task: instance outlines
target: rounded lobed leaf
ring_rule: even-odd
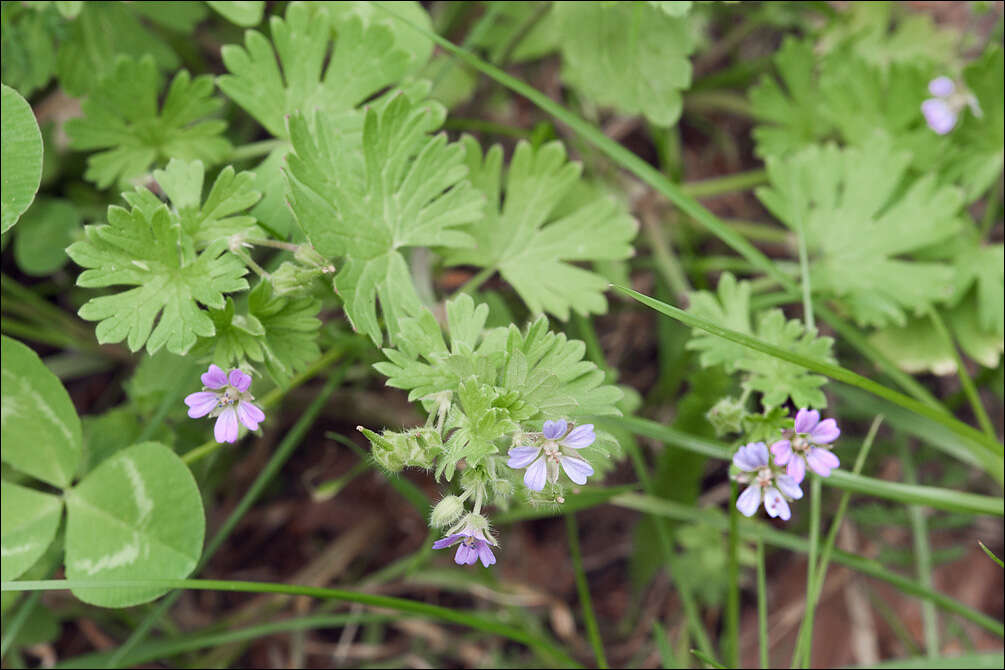
[[[56,376],[47,369],[36,353],[20,342],[7,337],[2,337],[2,419],[3,441],[0,451],[3,461],[18,470],[59,488],[66,488],[72,480],[81,458],[82,448],[82,434],[80,420],[66,391]]]
[[[41,182],[43,149],[41,133],[29,103],[12,88],[2,84],[0,88],[0,109],[2,121],[2,138],[0,142],[0,179],[2,186],[0,197],[0,232],[5,233],[16,223],[21,215],[31,204]]]
[[[10,581],[19,577],[39,560],[53,540],[59,525],[63,502],[56,496],[4,481],[0,485],[0,554],[0,581]]]
[[[104,579],[175,579],[187,577],[195,567],[201,555],[205,529],[205,520],[201,496],[192,474],[178,456],[166,446],[154,441],[131,446],[105,461],[67,494],[66,573],[69,580]],[[166,588],[139,588],[113,590],[81,589],[73,591],[84,602],[106,607],[125,607],[150,601],[166,593]]]

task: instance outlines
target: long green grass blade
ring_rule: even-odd
[[[863,389],[877,396],[893,402],[920,415],[936,421],[950,429],[974,449],[983,449],[1000,456],[1005,452],[1002,445],[976,429],[917,400],[837,365],[808,357],[768,343],[747,334],[722,327],[712,322],[688,313],[678,308],[625,287],[615,286],[616,290],[661,313],[694,328],[698,328],[720,337],[824,375],[834,380]]]
[[[936,509],[994,516],[1005,516],[1005,499],[1001,498],[923,485],[914,485],[888,481],[860,475],[840,469],[832,471],[829,477],[823,480],[823,484],[849,491],[908,504],[926,505]],[[730,460],[734,450],[720,443],[691,435],[653,421],[637,417],[595,418],[595,423],[622,427],[636,433],[721,460]]]
[[[619,166],[633,174],[665,197],[682,212],[693,219],[756,267],[777,281],[790,293],[799,293],[799,287],[769,258],[745,238],[720,220],[679,185],[673,183],[660,171],[591,124],[565,108],[543,93],[480,58],[476,54],[416,25],[385,4],[380,4],[379,8],[434,42],[449,53],[512,91],[525,98],[579,135],[606,155]],[[896,365],[841,319],[820,303],[816,308],[817,313],[853,346],[872,361],[899,385],[921,401],[940,413],[946,411],[932,395],[912,377],[899,370]]]
[[[194,579],[182,580],[149,579],[145,580],[45,580],[0,582],[0,592],[100,589],[129,589],[136,588],[175,589],[303,596],[324,600],[336,600],[413,614],[443,621],[507,638],[525,645],[553,659],[564,667],[582,667],[564,651],[551,643],[530,633],[486,616],[412,600],[375,594],[328,588],[263,582]]]
[[[940,592],[923,587],[913,580],[886,569],[878,561],[834,549],[832,560],[864,574],[887,582],[905,593],[929,600],[945,610],[956,614],[1005,639],[1005,626],[1000,622]],[[647,513],[687,522],[699,522],[723,532],[728,532],[728,520],[717,514],[711,514],[703,510],[664,499],[633,493],[628,493],[612,498],[611,504]],[[809,544],[805,539],[773,528],[762,522],[748,521],[740,525],[740,535],[752,541],[760,539],[766,544],[802,553],[809,553]]]

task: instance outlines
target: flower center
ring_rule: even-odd
[[[462,540],[462,544],[469,547],[473,546],[475,544],[476,540],[477,539],[472,536],[467,536]]]
[[[236,403],[239,398],[236,390],[230,387],[228,387],[225,392],[219,396],[219,406],[228,406]]]
[[[756,483],[763,488],[771,485],[774,476],[769,466],[764,466],[757,469],[756,479]]]
[[[800,433],[795,435],[791,441],[791,446],[794,451],[803,452],[807,451],[810,446],[808,436]]]
[[[546,458],[551,460],[556,463],[559,463],[560,448],[556,441],[551,440],[547,440],[543,443],[542,447]]]

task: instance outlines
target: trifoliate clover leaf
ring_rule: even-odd
[[[103,150],[89,158],[85,177],[104,189],[117,181],[124,183],[145,174],[152,164],[171,158],[202,161],[211,164],[218,162],[232,150],[229,142],[220,135],[227,125],[223,120],[202,120],[220,108],[221,100],[213,97],[213,80],[209,74],[192,79],[184,69],[175,76],[165,96],[163,105],[158,109],[161,81],[152,56],[136,61],[121,57],[112,71],[82,105],[84,117],[70,120],[65,126],[73,148],[83,150]]]
[[[378,296],[391,339],[396,339],[401,318],[418,313],[422,306],[400,249],[418,246],[454,247],[471,245],[472,239],[459,228],[480,218],[485,199],[465,181],[464,149],[457,143],[449,144],[445,135],[429,136],[443,120],[440,108],[435,104],[415,105],[400,93],[382,111],[368,110],[365,117],[362,152],[357,151],[355,141],[344,134],[331,117],[319,113],[314,120],[314,131],[303,114],[291,117],[289,125],[294,152],[288,157],[289,195],[295,218],[316,250],[328,259],[342,258],[334,285],[344,302],[344,309],[355,329],[367,333],[376,344],[383,340],[375,308]]]
[[[445,252],[446,262],[451,265],[472,265],[497,271],[513,286],[533,313],[548,312],[567,320],[571,309],[583,315],[606,312],[607,304],[603,294],[609,280],[593,272],[571,264],[577,261],[619,260],[633,255],[631,243],[638,225],[621,205],[611,198],[595,198],[561,217],[556,211],[580,178],[581,165],[567,161],[564,146],[557,141],[535,148],[523,141],[516,147],[503,187],[502,178],[502,149],[498,145],[490,149],[483,161],[480,147],[474,139],[465,136],[464,141],[473,184],[486,195],[488,205],[483,219],[464,228],[475,239],[476,247]]]
[[[218,175],[204,202],[202,197],[205,174],[205,168],[201,161],[188,162],[172,158],[165,170],[155,170],[153,176],[163,192],[170,199],[172,208],[177,215],[184,232],[199,244],[205,244],[235,235],[263,233],[256,225],[255,218],[242,213],[261,199],[261,194],[253,189],[255,175],[248,172],[236,173],[232,166],[225,167]],[[139,193],[150,193],[144,189],[140,189]],[[126,194],[127,201],[131,195]]]
[[[86,269],[78,278],[77,285],[85,287],[136,286],[132,289],[91,299],[79,311],[81,318],[99,322],[95,332],[100,343],[125,341],[133,352],[145,346],[153,354],[163,346],[173,353],[184,354],[195,344],[198,337],[211,337],[215,332],[213,322],[199,304],[221,310],[225,304],[224,294],[246,289],[245,267],[237,258],[227,253],[227,240],[213,242],[199,254],[184,242],[180,224],[165,205],[151,206],[144,203],[129,210],[114,206],[108,209],[108,224],[90,225],[85,228],[85,239],[70,246],[66,251],[74,261]]]
[[[781,405],[790,398],[796,407],[826,407],[826,399],[820,388],[826,381],[825,377],[811,373],[804,368],[695,329],[686,347],[701,352],[699,359],[704,368],[720,364],[730,373],[741,371],[747,373],[743,382],[744,388],[762,393],[762,405],[767,409]],[[715,294],[703,291],[692,294],[689,312],[729,329],[751,335],[770,343],[815,359],[831,361],[833,340],[827,337],[818,337],[815,331],[810,331],[798,320],[787,320],[780,308],[761,313],[752,321],[750,307],[750,283],[737,281],[733,275],[726,273],[721,277]]]
[[[584,2],[556,2],[553,7],[561,37],[563,79],[601,106],[614,108],[626,114],[641,114],[658,126],[668,126],[676,122],[682,110],[681,91],[690,86],[692,70],[688,57],[696,44],[687,18],[672,16],[646,2]]]
[[[906,255],[951,239],[961,227],[962,193],[956,188],[940,187],[932,174],[904,184],[911,154],[894,150],[887,135],[877,132],[870,143],[860,148],[811,147],[787,159],[771,158],[766,162],[771,186],[757,189],[757,197],[777,217],[796,232],[804,231],[811,262],[811,284],[813,292],[842,299],[859,325],[905,324],[907,311],[920,313],[951,295],[953,268],[941,263],[913,261]]]

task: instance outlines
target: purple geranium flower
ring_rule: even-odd
[[[248,391],[252,377],[236,368],[227,373],[216,365],[210,365],[208,371],[201,376],[204,387],[203,391],[190,394],[183,400],[189,408],[188,415],[192,418],[199,418],[207,415],[217,418],[214,431],[215,439],[220,443],[234,443],[238,437],[238,422],[242,423],[250,430],[256,430],[265,417],[264,412],[257,406],[251,402],[254,398]]]
[[[921,110],[929,127],[938,134],[943,135],[951,131],[956,125],[964,107],[969,106],[974,116],[980,118],[982,113],[976,98],[962,86],[958,86],[950,77],[940,76],[930,81],[928,87],[929,92],[936,97],[927,99],[921,104]]]
[[[778,465],[787,465],[787,472],[798,484],[803,480],[807,465],[820,476],[825,477],[829,476],[832,469],[839,467],[840,461],[831,451],[830,444],[841,434],[834,418],[821,421],[819,411],[801,409],[796,413],[794,430],[782,432],[786,438],[772,444],[771,451]]]
[[[486,525],[481,517],[476,515],[469,515],[462,527],[457,531],[433,543],[432,548],[437,550],[447,548],[459,543],[454,560],[459,565],[472,565],[480,559],[484,567],[488,567],[496,563],[496,559],[490,547],[499,545],[484,528],[480,527]],[[474,522],[471,517],[478,517]],[[475,523],[479,519],[483,523]]]
[[[527,487],[535,491],[542,491],[547,480],[556,484],[559,474],[559,465],[574,483],[581,485],[585,484],[588,477],[594,474],[594,470],[588,462],[573,451],[592,445],[596,438],[593,424],[586,424],[569,429],[569,424],[564,420],[560,419],[555,421],[545,421],[540,436],[544,439],[539,445],[519,446],[510,449],[508,453],[509,458],[507,465],[513,469],[528,468],[523,479]]]
[[[765,509],[769,515],[787,521],[792,517],[788,501],[800,499],[804,494],[795,480],[772,465],[767,446],[762,441],[741,446],[733,458],[733,463],[741,472],[734,477],[738,482],[751,484],[737,497],[736,507],[746,517],[754,516],[763,499]]]

